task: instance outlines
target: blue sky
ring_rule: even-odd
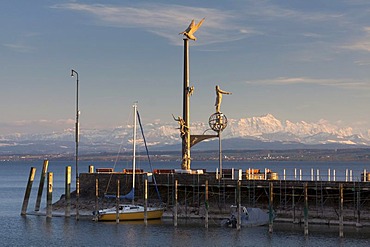
[[[323,118],[335,124],[366,130],[370,128],[370,26],[370,2],[365,0],[291,1],[246,0],[237,1],[53,1],[6,0],[1,2],[0,15],[0,86],[0,134],[56,131],[74,127],[76,80],[70,77],[72,67],[79,73],[80,91],[81,128],[108,128],[124,124],[132,110],[132,103],[138,100],[140,113],[145,122],[158,121],[173,122],[171,114],[182,116],[183,37],[177,34],[186,29],[192,19],[198,21],[204,17],[205,21],[196,34],[198,41],[190,41],[190,84],[196,88],[191,100],[191,121],[207,122],[209,117],[215,110],[215,85],[233,93],[224,97],[221,109],[229,118],[238,119],[270,113],[282,120],[316,122]]]

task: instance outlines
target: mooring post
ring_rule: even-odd
[[[36,169],[35,167],[31,167],[28,181],[27,186],[24,197],[21,213],[22,216],[26,215],[28,205],[32,187],[35,175]]]
[[[148,179],[149,178],[145,177],[144,186],[144,224],[147,225],[148,223],[148,218],[147,220],[148,216],[147,212],[148,200]]]
[[[208,228],[209,224],[209,216],[208,212],[209,208],[208,195],[208,180],[206,180],[205,183],[205,228],[209,229]]]
[[[121,180],[117,179],[117,186],[116,201],[116,223],[118,224],[120,220],[119,209],[119,205],[120,189],[120,181]]]
[[[344,237],[343,230],[343,200],[344,202],[343,197],[343,185],[341,182],[339,186],[340,192],[340,202],[339,219],[339,235],[340,237]]]
[[[95,213],[97,214],[99,209],[98,207],[99,191],[99,181],[97,177],[95,180]],[[97,220],[97,219],[98,218],[94,219]]]
[[[71,171],[71,166],[67,166],[65,172],[65,217],[70,217],[71,203],[71,199],[70,195],[71,189],[71,175],[72,169]]]
[[[272,233],[273,231],[273,184],[271,181],[269,184],[269,233]]]
[[[295,190],[293,185],[292,187],[292,210],[293,208],[292,213],[293,223],[295,223]]]
[[[47,182],[48,186],[47,197],[47,209],[46,216],[47,218],[51,218],[52,216],[52,200],[53,182],[53,173],[51,172],[48,173],[48,178]]]
[[[41,174],[40,181],[39,185],[37,198],[35,206],[35,211],[39,211],[41,202],[41,199],[43,191],[45,180],[47,170],[48,166],[48,160],[44,160],[43,165],[42,173]]]
[[[304,185],[304,235],[307,236],[308,234],[308,186],[307,181]]]
[[[174,222],[174,226],[177,227],[177,221],[178,205],[178,187],[177,189],[178,184],[178,180],[176,178],[175,183],[175,200],[174,215],[173,214]]]
[[[238,197],[238,207],[237,224],[237,230],[240,230],[241,228],[241,181],[239,181],[241,180],[237,181],[237,185]]]
[[[94,166],[93,165],[89,165],[89,171],[90,175],[92,173],[94,173]]]
[[[357,221],[356,226],[358,227],[362,226],[360,222],[361,222],[360,215],[361,213],[360,208],[361,200],[360,187],[360,183],[358,183],[359,187],[358,188],[357,194],[357,198],[356,202],[357,201],[356,205],[357,209]]]

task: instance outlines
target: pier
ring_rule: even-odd
[[[227,178],[217,179],[217,173],[213,172],[200,174],[190,174],[174,173],[154,174],[161,197],[161,201],[157,198],[154,184],[151,173],[136,174],[137,192],[137,203],[144,203],[144,186],[145,178],[148,178],[149,184],[148,197],[151,204],[161,204],[165,206],[168,215],[172,215],[175,211],[175,206],[177,212],[176,216],[184,218],[198,217],[203,218],[208,214],[215,218],[222,218],[229,214],[231,205],[237,205],[238,199],[237,190],[238,182],[240,182],[240,204],[247,207],[258,207],[268,211],[270,197],[276,221],[299,223],[308,222],[318,224],[340,224],[340,218],[344,224],[359,226],[370,225],[370,182],[356,181],[349,182],[341,181],[270,180],[247,180],[244,172],[241,178]],[[117,188],[116,181],[120,181],[120,190],[122,194],[128,193],[132,179],[132,174],[110,172],[106,173],[80,173],[80,189],[81,209],[94,211],[97,202],[102,207],[115,204],[115,200],[111,201],[104,199],[104,193],[116,194]],[[63,197],[57,204],[64,205]],[[113,182],[106,188],[109,180]]]

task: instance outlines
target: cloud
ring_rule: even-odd
[[[348,45],[343,46],[343,48],[344,48],[352,50],[365,51],[370,52],[370,27],[364,27],[363,30],[363,37],[362,37],[358,40]]]
[[[227,42],[242,39],[249,35],[259,33],[250,28],[236,24],[237,13],[230,11],[226,11],[209,8],[201,8],[176,5],[154,4],[144,4],[132,6],[119,6],[99,4],[90,4],[68,3],[66,4],[58,4],[51,7],[54,8],[80,12],[89,14],[95,18],[100,25],[114,26],[120,28],[140,28],[169,40],[171,44],[182,45],[182,40],[177,34],[186,29],[192,19],[198,21],[205,17],[206,19],[202,27],[198,30],[197,35],[200,39],[195,43],[200,44],[206,44],[220,42]]]
[[[362,81],[356,81],[352,79],[319,79],[304,77],[280,77],[276,78],[270,79],[251,81],[247,81],[246,83],[248,84],[269,85],[283,85],[306,84],[315,85],[328,86],[350,89],[370,89],[370,85],[368,82]]]
[[[52,121],[54,120],[46,120],[40,119],[42,120],[22,120],[11,122],[0,122],[0,134],[25,133],[50,133],[56,131],[61,131],[65,129],[73,128],[74,126],[75,120],[71,119],[63,119]]]

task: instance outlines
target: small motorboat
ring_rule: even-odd
[[[241,226],[244,227],[250,227],[267,225],[269,222],[269,213],[262,210],[263,209],[257,208],[249,208],[242,206],[241,209]],[[238,207],[232,205],[231,208],[231,213],[230,218],[226,219],[222,221],[222,225],[224,226],[236,228],[237,224],[238,211]]]

